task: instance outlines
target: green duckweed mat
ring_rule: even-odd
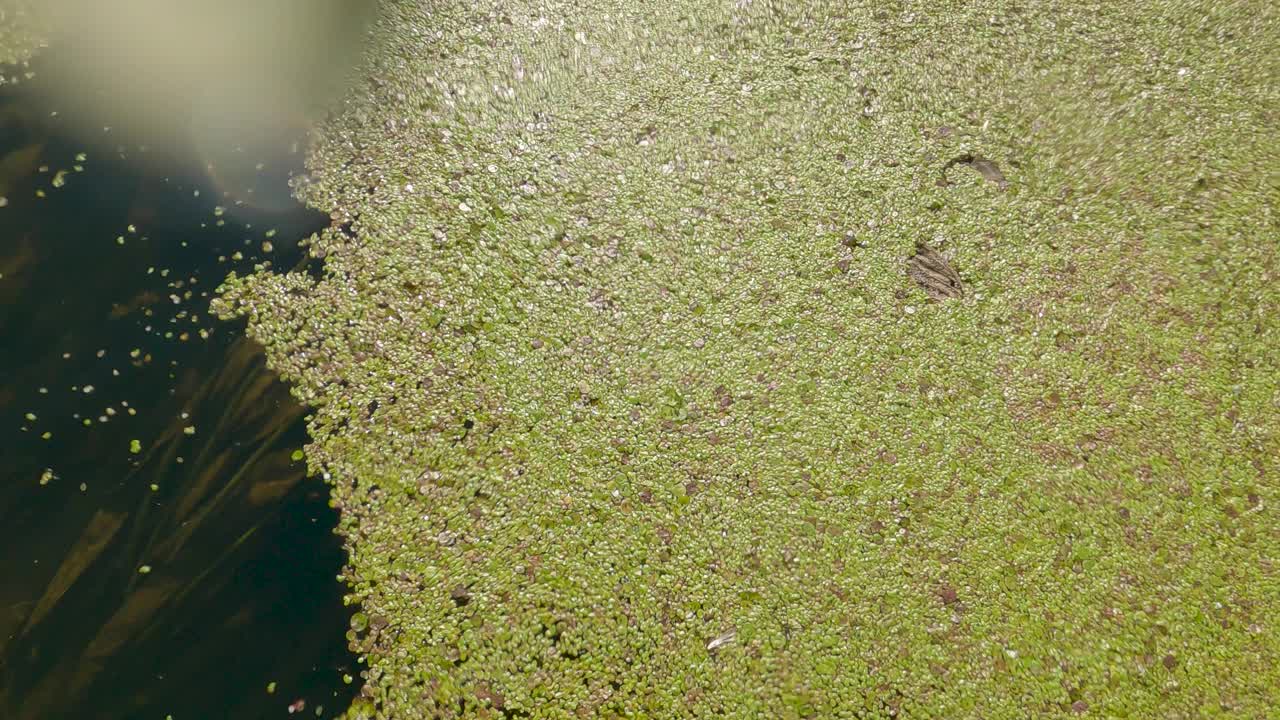
[[[1280,6],[1263,0],[1078,2],[731,0],[385,0],[356,89],[319,129],[299,196],[333,214],[333,228],[307,241],[324,270],[229,277],[215,309],[242,317],[312,414],[308,464],[330,482],[351,556],[344,578],[361,607],[348,637],[368,665],[351,717],[630,718],[785,718],[1268,717],[1280,703],[1280,516],[1280,268]],[[907,271],[921,242],[960,278],[957,292],[926,291]]]

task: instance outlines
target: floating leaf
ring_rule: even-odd
[[[938,300],[963,297],[964,291],[963,284],[959,276],[943,255],[921,241],[916,248],[916,253],[908,261],[908,276],[924,289],[931,299]]]

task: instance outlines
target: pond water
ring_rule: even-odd
[[[207,316],[208,299],[229,270],[249,271],[258,262],[293,268],[304,256],[295,245],[329,220],[290,201],[288,181],[302,166],[299,127],[285,127],[250,146],[237,146],[235,127],[219,134],[222,147],[184,145],[181,127],[152,144],[125,136],[108,117],[83,117],[84,108],[60,108],[22,68],[8,68],[0,96],[0,461],[0,525],[4,534],[0,588],[0,718],[207,718],[333,717],[347,707],[358,683],[343,682],[360,671],[343,635],[350,615],[338,580],[344,559],[325,485],[307,476],[299,451],[306,439],[304,413],[237,326]]]

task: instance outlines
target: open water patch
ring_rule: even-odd
[[[0,441],[0,515],[6,534],[0,585],[0,716],[8,718],[261,717],[333,717],[349,706],[355,688],[343,676],[358,674],[344,634],[350,615],[337,579],[345,560],[325,486],[307,475],[301,449],[306,440],[305,411],[267,368],[259,347],[244,337],[242,324],[217,321],[208,312],[208,300],[227,273],[267,266],[291,268],[307,262],[297,243],[326,226],[328,217],[291,201],[288,182],[301,171],[305,126],[289,118],[241,143],[233,122],[196,144],[185,142],[190,117],[139,138],[94,103],[69,109],[42,85],[41,67],[5,68],[0,95]]]

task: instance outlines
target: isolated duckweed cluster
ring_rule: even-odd
[[[310,244],[324,277],[299,272],[229,277],[215,310],[242,316],[312,414],[308,463],[330,481],[351,557],[345,576],[360,607],[348,637],[368,665],[353,717],[776,717],[780,718],[1263,717],[1276,706],[1280,675],[1277,493],[1280,417],[1277,239],[1280,17],[1269,2],[944,3],[724,0],[386,3],[358,92],[319,133],[302,198],[333,213],[333,227]],[[933,303],[906,278],[905,261],[922,239],[947,255],[967,286],[963,299]],[[991,159],[1009,180],[1004,189],[959,165],[939,184],[940,168],[965,152]]]

